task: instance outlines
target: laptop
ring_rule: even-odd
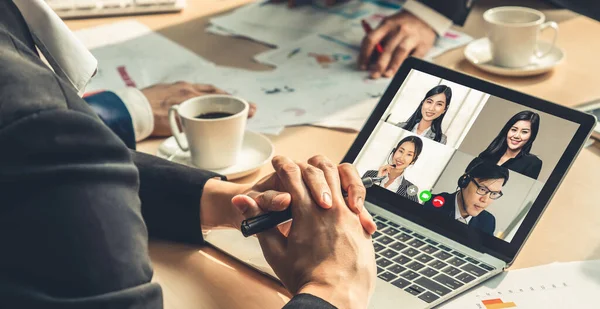
[[[596,124],[593,116],[527,95],[414,58],[409,58],[402,65],[343,160],[354,164],[361,175],[375,180],[377,184],[367,190],[366,207],[373,215],[379,230],[373,235],[378,277],[370,308],[432,308],[501,273],[512,264]],[[275,274],[265,261],[256,237],[244,238],[236,230],[212,230],[206,236],[207,241],[224,252],[275,278]]]

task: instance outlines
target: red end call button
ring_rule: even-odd
[[[437,208],[442,207],[445,203],[445,199],[441,196],[437,196],[433,198],[432,202],[433,206]]]

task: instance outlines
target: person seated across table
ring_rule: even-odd
[[[0,308],[163,308],[161,285],[152,282],[153,273],[148,252],[148,237],[203,245],[201,227],[228,226],[239,228],[242,220],[267,211],[280,211],[291,206],[293,222],[285,236],[276,228],[258,235],[265,256],[282,282],[294,297],[284,308],[366,308],[375,283],[376,269],[371,236],[377,227],[364,207],[365,189],[355,169],[349,163],[338,166],[322,156],[313,157],[306,163],[295,163],[288,158],[277,156],[272,161],[275,172],[253,185],[228,183],[218,174],[177,164],[129,149],[100,119],[79,95],[87,81],[74,82],[50,69],[38,56],[36,41],[14,1],[0,1],[0,143],[5,151],[0,153],[0,235],[3,251],[0,259]],[[341,190],[348,191],[347,203]],[[44,7],[46,2],[31,2]]]
[[[417,136],[407,136],[400,141],[395,148],[392,149],[385,165],[381,166],[378,170],[368,170],[362,177],[384,177],[378,184],[386,189],[415,202],[419,202],[415,194],[409,195],[408,191],[410,187],[415,186],[404,175],[406,168],[414,164],[417,160],[423,149],[423,141]]]
[[[444,36],[446,32],[453,24],[463,26],[476,0],[407,0],[398,13],[385,17],[378,27],[364,37],[358,62],[360,69],[370,71],[371,78],[390,77],[394,76],[402,63],[408,56],[423,57],[433,47],[437,38]],[[569,9],[600,21],[600,5],[599,1],[579,0],[542,0],[548,4]],[[374,63],[369,63],[378,43],[383,46],[383,52]],[[498,6],[503,6],[503,1],[496,1]],[[333,0],[328,2],[341,2]]]
[[[432,196],[434,197],[424,204],[424,208],[443,213],[456,220],[468,225],[469,227],[478,229],[486,234],[493,235],[496,224],[494,215],[486,210],[493,202],[503,196],[502,189],[506,184],[509,178],[509,172],[505,167],[499,166],[493,163],[476,158],[470,163],[465,172],[458,180],[458,188],[456,192],[450,193],[445,192]],[[436,197],[443,197],[443,203],[436,202]]]

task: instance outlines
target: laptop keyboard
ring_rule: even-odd
[[[377,215],[372,215],[379,230],[373,234],[373,240],[376,256],[377,276],[382,279],[428,303],[432,302],[444,296],[495,269],[492,267],[462,253],[440,244],[419,234]]]

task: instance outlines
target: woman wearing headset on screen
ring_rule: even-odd
[[[426,93],[425,97],[421,102],[419,106],[407,121],[398,123],[395,125],[413,133],[414,133],[422,137],[428,138],[445,145],[448,137],[442,133],[442,122],[450,104],[452,95],[452,91],[450,87],[443,85],[439,85],[434,87]]]
[[[392,151],[388,157],[388,164],[382,166],[377,170],[368,170],[363,177],[385,177],[379,182],[379,186],[383,187],[397,194],[413,201],[418,202],[416,194],[408,195],[407,193],[410,187],[414,184],[405,178],[404,173],[406,168],[416,162],[423,148],[423,141],[417,136],[409,136],[402,139]]]
[[[530,153],[533,144],[537,136],[539,130],[540,118],[539,114],[531,111],[523,111],[514,115],[504,126],[497,136],[484,151],[479,154],[480,158],[490,161],[516,172],[537,180],[542,167],[542,160],[535,155]]]

